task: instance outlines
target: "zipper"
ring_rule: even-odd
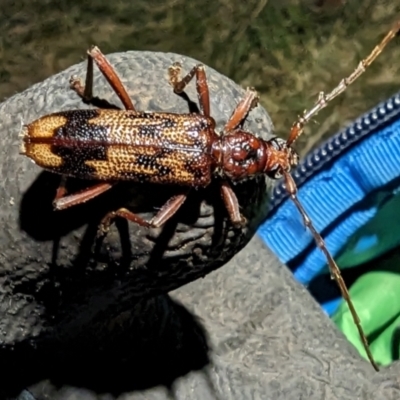
[[[335,159],[339,157],[353,145],[380,128],[393,118],[397,118],[400,114],[400,93],[397,93],[357,119],[350,125],[340,131],[316,149],[309,153],[292,172],[292,176],[298,188],[302,185],[317,172]],[[279,206],[288,196],[283,180],[281,179],[274,188],[271,198],[269,216],[276,212]]]

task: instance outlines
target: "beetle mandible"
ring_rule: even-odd
[[[213,179],[219,179],[222,197],[232,223],[239,226],[246,223],[231,184],[262,175],[276,179],[283,176],[287,190],[319,248],[325,254],[332,276],[337,282],[344,298],[347,302],[368,356],[374,368],[378,370],[346,286],[337,265],[297,197],[297,188],[289,171],[298,164],[298,156],[291,146],[302,133],[305,125],[362,74],[400,30],[400,22],[397,22],[384,38],[348,77],[344,79],[328,94],[321,93],[313,108],[304,112],[292,126],[288,140],[277,138],[265,140],[243,130],[241,126],[248,114],[259,102],[255,89],[247,89],[245,96],[237,105],[220,133],[215,130],[216,124],[210,113],[209,91],[204,67],[200,64],[193,67],[187,75],[181,78],[181,65],[175,62],[169,69],[169,81],[176,93],[181,93],[195,76],[200,113],[177,114],[169,113],[153,113],[137,111],[117,74],[106,58],[96,46],[88,50],[88,63],[85,86],[76,76],[71,78],[71,88],[87,102],[93,101],[93,60],[125,106],[125,111],[106,109],[64,111],[44,116],[23,127],[23,140],[21,152],[43,168],[63,176],[54,200],[54,209],[61,210],[83,203],[105,192],[119,181],[146,182],[158,184],[176,184],[182,186],[182,190],[166,202],[151,220],[147,221],[124,207],[106,215],[101,224],[101,233],[106,232],[115,217],[121,217],[146,227],[160,227],[176,213],[184,202],[191,188],[208,186]],[[65,177],[73,177],[96,180],[101,182],[78,193],[66,195]]]

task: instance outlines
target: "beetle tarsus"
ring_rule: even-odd
[[[70,88],[74,91],[86,102],[90,101],[91,99],[92,98],[88,99],[85,95],[85,87],[82,83],[81,79],[78,76],[74,75],[72,76],[71,77],[69,82],[70,84]]]
[[[205,70],[203,64],[196,64],[182,79],[181,76],[182,67],[179,62],[175,62],[168,70],[169,76],[169,82],[173,87],[175,93],[179,94],[183,92],[185,88],[194,77],[196,78],[196,87],[200,108],[202,114],[206,116],[210,116],[210,107],[209,90]]]

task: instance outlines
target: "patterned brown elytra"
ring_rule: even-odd
[[[99,232],[106,233],[114,217],[121,217],[145,227],[160,227],[176,213],[187,197],[191,188],[208,186],[215,179],[220,181],[221,194],[232,223],[240,226],[246,222],[240,212],[238,201],[231,184],[262,175],[276,179],[283,176],[288,194],[296,206],[319,247],[325,255],[333,278],[337,281],[343,296],[347,302],[371,363],[378,370],[369,348],[366,338],[339,269],[297,197],[297,187],[289,172],[298,162],[298,156],[291,146],[303,131],[304,125],[309,121],[334,98],[340,94],[363,73],[400,29],[399,21],[365,59],[361,61],[355,71],[328,94],[321,93],[314,107],[302,115],[292,126],[288,140],[277,138],[265,140],[243,130],[241,126],[251,109],[257,106],[258,98],[254,89],[248,89],[243,98],[236,106],[221,132],[216,132],[216,123],[211,116],[209,92],[205,70],[202,64],[194,66],[188,74],[181,79],[181,67],[177,62],[169,68],[169,81],[176,93],[181,93],[195,76],[200,113],[175,114],[171,113],[154,113],[137,111],[117,74],[106,58],[96,46],[88,50],[88,63],[85,86],[75,77],[71,77],[71,88],[88,103],[93,102],[93,60],[121,101],[126,110],[103,109],[77,110],[54,113],[40,118],[24,127],[21,153],[26,155],[42,168],[61,175],[62,179],[54,200],[55,210],[62,210],[85,202],[103,193],[120,181],[143,182],[158,184],[172,184],[181,186],[182,190],[167,201],[149,222],[124,207],[105,215]],[[93,186],[74,194],[66,195],[65,182],[67,177],[90,179],[97,181]]]

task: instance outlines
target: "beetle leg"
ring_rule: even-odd
[[[85,82],[85,86],[82,85],[79,79],[75,76],[71,77],[70,82],[71,88],[77,92],[79,96],[83,98],[87,102],[93,102],[94,99],[93,94],[93,61],[96,63],[101,72],[123,104],[126,110],[131,110],[135,111],[135,108],[125,88],[113,67],[102,53],[98,47],[94,46],[88,51],[88,60],[86,77]]]
[[[85,81],[85,85],[83,85],[80,79],[76,76],[72,76],[70,79],[70,87],[85,101],[89,103],[93,100],[93,60],[88,54],[87,59],[87,65]]]
[[[121,208],[115,211],[108,213],[102,221],[100,225],[98,236],[100,236],[107,232],[112,222],[116,217],[120,217],[124,218],[141,226],[147,227],[151,227],[155,228],[163,225],[176,213],[187,198],[188,192],[171,197],[166,203],[165,203],[153,218],[149,221],[144,220],[143,218],[125,208]]]
[[[169,82],[173,87],[175,93],[182,93],[185,88],[190,81],[196,76],[196,86],[201,113],[206,116],[210,116],[210,101],[209,90],[205,70],[203,65],[199,64],[193,67],[186,76],[181,79],[181,72],[182,68],[180,63],[176,62],[168,69],[169,77]]]
[[[87,63],[87,69],[85,81],[85,85],[83,85],[80,79],[76,76],[72,76],[70,79],[70,88],[76,92],[83,100],[85,102],[93,105],[100,108],[109,109],[120,109],[114,105],[110,103],[106,100],[93,96],[93,59],[88,54]]]
[[[233,131],[243,122],[247,115],[253,108],[257,106],[259,98],[257,92],[252,88],[248,88],[244,96],[240,102],[236,106],[231,116],[225,125],[224,129],[225,135]]]
[[[69,195],[65,195],[66,191],[65,186],[65,178],[62,178],[61,184],[58,189],[54,200],[53,205],[56,210],[62,210],[80,204],[84,203],[94,198],[108,190],[114,185],[110,183],[100,183],[95,185],[73,194]]]
[[[246,218],[242,216],[240,212],[238,200],[236,196],[229,183],[224,180],[221,184],[221,194],[231,220],[233,224],[241,226],[246,223]]]

